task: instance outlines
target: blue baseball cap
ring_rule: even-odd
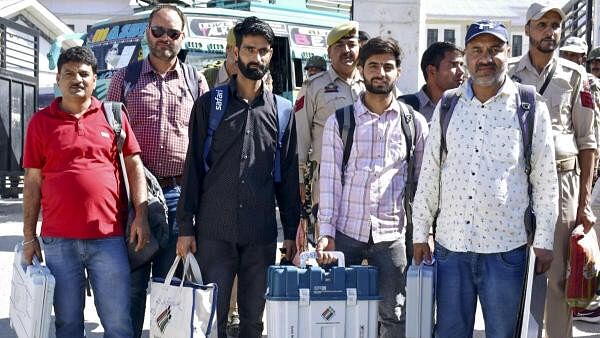
[[[467,31],[465,39],[465,45],[474,38],[482,34],[490,34],[496,37],[505,42],[508,42],[509,38],[508,32],[505,26],[501,23],[494,21],[489,20],[480,20],[470,25]]]

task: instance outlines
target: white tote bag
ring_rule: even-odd
[[[213,283],[204,285],[198,265],[193,255],[189,252],[184,260],[183,281],[173,277],[181,259],[178,255],[165,278],[152,278],[150,293],[150,337],[157,338],[192,338],[217,337],[217,316],[216,312],[217,300],[217,285]]]

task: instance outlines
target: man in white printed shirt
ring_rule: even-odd
[[[437,272],[436,294],[437,310],[436,337],[472,337],[477,300],[481,303],[484,317],[487,337],[514,337],[525,270],[527,237],[524,221],[525,210],[529,203],[527,178],[521,130],[517,116],[517,104],[518,90],[515,83],[506,75],[509,51],[507,30],[502,24],[485,20],[474,23],[468,29],[465,40],[465,55],[467,67],[471,77],[456,90],[459,96],[448,125],[445,137],[446,150],[440,162],[441,129],[440,118],[440,103],[436,108],[431,125],[431,133],[424,152],[423,167],[414,205],[414,258],[418,265],[423,259],[431,260],[428,236],[438,210],[435,249]],[[554,231],[557,214],[558,192],[553,140],[548,109],[541,96],[536,93],[535,118],[533,127],[530,181],[533,189],[532,200],[537,222],[533,245],[537,258],[536,272],[544,272],[549,268],[552,258]]]
[[[394,99],[394,84],[400,73],[400,49],[395,42],[374,37],[361,48],[358,60],[359,70],[365,82],[366,90],[353,105],[353,118],[356,123],[353,135],[353,142],[345,169],[342,168],[344,148],[336,115],[329,116],[324,128],[321,162],[321,181],[319,218],[320,222],[320,236],[317,245],[317,251],[320,263],[330,263],[334,260],[327,251],[336,250],[344,252],[347,265],[360,264],[364,258],[379,269],[379,290],[384,299],[379,305],[379,315],[381,322],[381,337],[404,337],[404,314],[406,254],[403,199],[407,175],[407,143],[402,127],[402,122],[410,108]],[[409,122],[415,126],[411,132],[414,146],[415,178],[418,174],[428,129],[425,118],[416,111]]]

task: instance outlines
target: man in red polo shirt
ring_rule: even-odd
[[[124,224],[127,217],[127,200],[123,190],[117,158],[116,135],[106,119],[101,102],[91,96],[96,84],[96,59],[88,48],[72,47],[59,56],[57,81],[63,97],[54,100],[50,106],[34,114],[27,128],[24,153],[25,182],[24,187],[24,226],[23,255],[29,263],[34,255],[42,258],[36,230],[39,211],[42,210],[41,240],[43,244],[47,264],[55,278],[54,303],[56,338],[84,337],[84,283],[86,270],[94,291],[96,307],[107,337],[132,337],[133,333],[129,313],[129,287],[130,271],[124,235]],[[131,227],[130,240],[137,242],[137,250],[141,249],[148,240],[146,183],[141,160],[139,155],[140,149],[124,113],[122,113],[123,129],[127,135],[123,150],[136,217]]]

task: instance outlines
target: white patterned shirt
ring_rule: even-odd
[[[473,94],[470,80],[462,84],[459,90],[460,96],[449,123],[446,135],[447,152],[441,166],[441,201],[438,200],[440,173],[440,148],[441,131],[439,119],[440,100],[434,113],[429,137],[425,149],[421,174],[414,204],[413,223],[414,221],[413,243],[425,243],[440,201],[440,212],[437,219],[436,240],[451,251],[460,252],[492,253],[505,252],[524,245],[527,241],[524,223],[524,213],[528,203],[528,186],[523,153],[522,134],[517,117],[516,98],[518,91],[513,81],[507,78],[504,84],[497,94],[482,104]],[[555,224],[558,211],[558,188],[552,131],[548,109],[541,96],[536,95],[536,115],[533,134],[530,178],[533,188],[533,206],[538,221],[533,243],[534,247],[552,250]]]
[[[404,209],[403,202],[407,171],[407,162],[406,141],[401,125],[402,117],[399,104],[395,99],[381,116],[370,112],[363,103],[361,97],[354,104],[354,116],[356,123],[351,150],[344,176],[344,186],[341,182],[341,171],[344,146],[340,137],[338,123],[334,114],[328,118],[324,129],[320,168],[320,195],[319,214],[320,234],[335,237],[336,229],[360,242],[368,242],[371,233],[374,242],[392,241],[400,238],[404,232]],[[415,180],[417,180],[422,159],[425,140],[429,131],[424,117],[415,111],[414,136]]]

